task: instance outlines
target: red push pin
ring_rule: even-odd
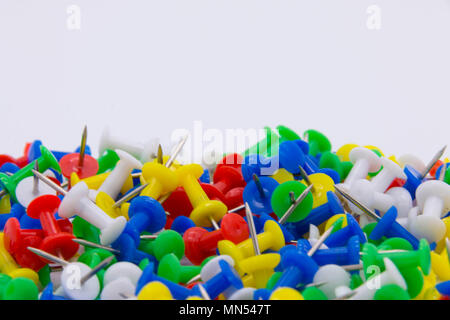
[[[16,159],[11,156],[5,154],[1,154],[0,157],[0,168],[4,164],[9,162],[14,164],[21,168],[28,164],[28,150],[31,144],[29,143],[27,143],[24,150],[24,155]]]
[[[82,179],[93,176],[98,172],[99,166],[97,160],[91,156],[85,154],[86,143],[87,137],[87,127],[85,126],[83,131],[81,145],[79,153],[74,153],[68,154],[62,157],[59,163],[61,170],[62,174],[68,179],[70,179],[71,174],[75,172],[81,180]]]
[[[243,196],[244,187],[237,187],[228,191],[225,195],[225,203],[231,212],[237,213],[242,216],[245,216],[245,212]]]
[[[43,231],[39,229],[21,229],[19,221],[15,218],[10,218],[5,225],[3,233],[4,233],[4,245],[6,250],[12,255],[19,265],[26,268],[29,268],[35,271],[39,271],[45,264],[38,256],[31,254],[27,247],[29,246],[38,247],[41,245],[44,235]]]
[[[67,260],[74,256],[78,250],[79,244],[73,241],[75,237],[72,233],[65,232],[61,229],[60,224],[55,219],[54,214],[59,207],[61,201],[57,196],[51,195],[44,195],[37,198],[30,203],[27,209],[27,213],[31,218],[40,219],[40,220],[44,234],[44,238],[40,246],[40,249],[47,252],[61,257],[66,260]],[[67,226],[62,229],[67,230]],[[49,261],[43,260],[47,263]]]
[[[234,153],[232,153],[227,155],[217,164],[216,169],[216,171],[222,167],[223,166],[232,167],[239,170],[239,172],[244,159],[240,154]]]
[[[399,178],[395,178],[388,188],[387,187],[386,191],[392,188],[397,187],[403,187],[403,186],[406,182],[406,180]]]
[[[178,187],[173,191],[171,192],[169,197],[162,203],[162,205],[165,211],[169,212],[171,217],[175,218],[181,215],[189,217],[190,213],[192,212],[193,208],[186,193],[185,192],[183,187]]]
[[[229,213],[222,218],[221,225],[221,229],[209,232],[201,227],[193,227],[186,230],[183,236],[183,239],[185,243],[185,255],[193,264],[197,265],[201,264],[204,259],[210,256],[215,255],[218,241],[225,240],[223,239],[229,240],[236,244],[248,239],[249,233],[247,224],[241,216],[233,213]]]

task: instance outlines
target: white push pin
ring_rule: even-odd
[[[407,217],[409,213],[409,212],[413,207],[413,201],[411,195],[405,188],[401,187],[394,187],[386,191],[386,195],[388,195],[392,197],[394,201],[393,204],[397,209],[397,213],[399,218]]]
[[[254,300],[254,292],[257,290],[254,288],[250,287],[246,287],[236,291],[227,298],[227,300]]]
[[[82,181],[76,184],[70,191],[66,191],[36,170],[32,170],[33,174],[46,184],[51,187],[56,191],[64,195],[64,197],[59,207],[58,212],[59,216],[67,219],[77,215],[91,224],[100,229],[100,240],[102,245],[108,245],[118,238],[125,227],[127,221],[125,217],[121,216],[116,218],[112,218],[108,215],[94,203],[89,198],[89,189],[86,183]]]
[[[339,286],[344,286],[348,287],[350,284],[351,278],[349,273],[345,269],[338,265],[333,264],[329,264],[320,267],[314,276],[313,282],[325,282],[320,288],[327,297],[329,299],[333,299],[337,297],[335,291]]]
[[[89,199],[89,189],[85,182],[81,181],[65,194],[58,211],[59,215],[64,218],[70,218],[77,215],[91,224],[100,229],[100,240],[102,245],[109,245],[118,238],[125,227],[127,221],[125,217],[121,216],[116,218],[112,218],[108,215],[94,203]]]
[[[376,172],[380,169],[381,165],[381,158],[376,154],[372,151],[366,148],[362,147],[357,147],[352,149],[349,155],[350,160],[353,164],[353,166],[342,185],[347,191],[355,181],[367,178],[368,173],[372,173]]]
[[[370,181],[363,179],[355,181],[351,185],[349,193],[353,196],[359,199],[359,201],[371,209],[376,209],[382,212],[386,212],[389,208],[393,206],[395,201],[393,197],[384,193],[389,186],[394,180],[396,178],[406,179],[406,176],[400,166],[388,159],[382,158],[383,169]],[[352,211],[356,210],[356,212],[360,214],[360,213],[353,205]]]
[[[15,192],[18,202],[25,208],[27,208],[29,204],[35,199],[40,196],[45,195],[56,195],[56,191],[55,191],[50,187],[46,184],[40,183],[40,181],[37,177],[33,176],[34,177],[28,177],[23,179],[17,184]],[[37,171],[39,170],[37,161],[35,161],[35,170]]]
[[[78,262],[68,262],[51,254],[36,248],[28,247],[28,250],[46,259],[58,264],[62,265],[63,269],[61,275],[61,285],[55,292],[56,295],[63,296],[75,300],[94,300],[98,295],[100,291],[100,283],[98,277],[93,277],[96,273],[108,265],[113,260],[114,256],[109,257],[92,269],[84,263]]]
[[[416,193],[417,204],[422,214],[417,217],[412,225],[412,233],[421,238],[426,238],[429,243],[438,242],[445,236],[446,230],[446,225],[441,219],[442,215],[450,211],[450,185],[442,181],[436,180],[431,180],[423,183],[417,188]]]
[[[209,280],[219,273],[221,269],[219,265],[219,261],[223,260],[227,262],[230,266],[232,271],[238,276],[237,272],[233,269],[235,262],[231,257],[227,255],[221,255],[212,259],[205,264],[201,270],[200,275],[200,279],[204,282]],[[236,289],[232,286],[231,286],[221,293],[227,298],[236,292]]]
[[[124,151],[120,150],[115,150],[120,159],[114,168],[99,188],[96,193],[100,192],[104,192],[108,194],[112,199],[116,199],[121,190],[121,189],[131,173],[135,169],[142,170],[142,164],[138,160],[128,153]]]
[[[407,285],[402,275],[397,268],[393,262],[389,258],[384,258],[385,271],[368,279],[368,280],[352,292],[356,293],[349,300],[373,300],[376,291],[383,286],[389,284],[395,284],[399,286],[406,291]]]
[[[103,154],[105,150],[109,149],[113,150],[118,149],[125,151],[135,157],[143,163],[147,162],[153,158],[155,158],[157,153],[157,148],[159,143],[159,139],[153,139],[149,140],[143,145],[123,140],[117,137],[112,137],[109,131],[109,128],[105,128],[102,134],[99,145],[99,155]]]
[[[113,265],[107,269],[104,275],[103,282],[104,286],[100,296],[100,300],[123,300],[125,296],[134,296],[136,288],[138,281],[142,274],[142,270],[137,266],[132,263],[123,261],[124,262],[118,262]]]

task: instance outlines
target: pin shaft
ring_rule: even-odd
[[[254,223],[253,216],[253,215],[249,207],[248,203],[245,203],[246,212],[247,222],[252,241],[255,254],[255,255],[259,255],[261,254],[258,241],[257,239],[257,235]]]
[[[298,206],[306,197],[311,190],[312,189],[312,185],[310,185],[299,195],[295,201],[288,209],[284,214],[279,220],[278,222],[281,224],[284,224],[290,216]]]

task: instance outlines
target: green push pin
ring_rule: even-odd
[[[389,284],[382,286],[380,289],[375,292],[374,296],[374,300],[410,300],[410,296],[409,296],[408,292],[399,286],[394,284]]]
[[[324,151],[320,157],[319,166],[321,169],[326,168],[332,169],[336,171],[339,175],[342,183],[345,179],[349,173],[353,166],[353,163],[349,161],[341,161],[337,155],[336,154],[329,151]]]
[[[73,219],[72,223],[73,227],[73,233],[77,238],[86,240],[93,243],[100,244],[100,230],[96,227],[92,225],[85,220],[78,216],[77,216]],[[90,250],[91,248],[86,246],[85,250]]]
[[[60,173],[61,171],[60,167],[58,162],[51,152],[45,147],[41,145],[40,150],[41,152],[41,156],[31,163],[19,170],[14,175],[10,176],[4,173],[0,173],[0,183],[4,189],[8,192],[13,200],[17,201],[15,194],[15,190],[19,182],[28,177],[34,176],[32,170],[34,169],[36,160],[40,172],[42,173],[51,168],[55,170]]]
[[[283,125],[280,125],[276,127],[276,128],[280,137],[279,139],[279,143],[286,141],[301,140],[301,137],[295,132],[291,129]]]
[[[102,156],[100,156],[97,160],[99,167],[97,174],[100,174],[112,169],[116,166],[117,163],[120,159],[116,152],[112,150],[108,149],[107,149]]]
[[[48,264],[46,265],[38,271],[39,281],[42,286],[42,287],[46,287],[51,281],[50,274],[51,273],[51,269],[49,265]]]
[[[272,194],[271,198],[271,202],[272,208],[275,214],[280,218],[282,218],[288,210],[296,201],[296,199],[309,187],[304,184],[297,181],[288,181],[281,184],[276,188]],[[313,204],[313,197],[311,192],[308,192],[306,196],[303,199],[296,207],[287,219],[286,222],[297,222],[303,219],[311,212]]]
[[[308,142],[309,146],[309,153],[310,155],[315,157],[317,154],[322,153],[326,151],[331,151],[331,144],[328,138],[324,135],[318,131],[310,129],[304,132],[304,137],[307,142]]]
[[[383,258],[389,258],[400,270],[404,268],[420,267],[425,275],[429,274],[431,267],[431,258],[429,245],[425,239],[421,239],[420,241],[418,250],[408,251],[391,251],[393,252],[385,251],[379,253],[377,248],[373,245],[367,242],[363,247],[362,254],[362,258],[364,269],[372,265],[376,265],[383,269],[384,267]]]
[[[444,178],[444,182],[447,182],[445,183],[450,184],[450,167],[448,167],[445,174]]]
[[[180,261],[175,254],[171,253],[165,255],[159,262],[158,266],[157,275],[161,277],[171,281],[175,283],[186,283],[201,272],[201,266],[181,266]]]
[[[378,250],[405,250],[410,251],[414,250],[413,247],[410,242],[405,239],[397,237],[393,237],[388,239],[384,241],[378,246]]]
[[[279,138],[277,134],[271,128],[266,126],[264,128],[266,132],[266,137],[251,147],[244,151],[241,155],[245,157],[252,154],[258,154],[264,156],[270,156],[271,154],[271,149],[275,148],[276,149],[277,149]]]
[[[304,290],[301,293],[305,301],[306,300],[328,300],[327,296],[325,295],[323,291],[316,287],[309,287]]]
[[[182,236],[178,232],[171,230],[165,230],[159,233],[155,239],[149,239],[147,240],[145,235],[141,236],[142,241],[141,242],[138,249],[143,251],[156,257],[159,262],[166,254],[174,253],[176,257],[181,260],[184,254],[185,247],[184,242]]]
[[[35,283],[31,280],[26,278],[18,277],[20,278],[15,278],[9,281],[4,288],[2,296],[3,300],[38,300],[39,292],[38,288]]]
[[[417,266],[413,268],[404,268],[399,270],[407,285],[407,292],[411,299],[413,299],[418,296],[421,292],[424,285],[424,278],[422,273]]]

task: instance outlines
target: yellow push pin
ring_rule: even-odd
[[[280,260],[280,255],[277,253],[268,253],[250,257],[243,260],[239,262],[239,267],[243,272],[247,274],[244,278],[243,282],[249,285],[247,287],[253,287],[258,289],[266,287],[268,281],[274,272],[274,268],[279,264]]]
[[[4,246],[4,236],[3,232],[0,232],[0,272],[5,274],[13,278],[17,278],[22,277],[32,280],[36,285],[39,285],[39,277],[37,273],[33,270],[28,268],[20,268],[16,263],[12,256],[9,253]]]
[[[181,167],[176,171],[181,185],[184,189],[192,205],[193,209],[190,215],[190,217],[197,226],[204,227],[210,227],[218,223],[228,211],[227,205],[217,200],[210,200],[199,183],[198,180],[204,172],[202,167],[197,164],[189,164]]]
[[[11,209],[10,197],[8,194],[6,195],[0,199],[0,214],[10,213]]]
[[[285,182],[294,180],[294,177],[292,173],[283,168],[279,168],[281,169],[276,170],[272,176],[271,177],[279,183],[281,184]]]
[[[349,155],[352,149],[353,149],[360,146],[356,144],[346,144],[342,146],[336,151],[336,155],[340,158],[341,161],[350,161],[350,159]]]
[[[449,281],[450,279],[450,257],[449,253],[450,249],[450,242],[448,238],[445,239],[446,245],[440,254],[439,254],[434,251],[431,252],[431,261],[432,269],[434,272],[438,277],[440,281]]]
[[[158,281],[152,281],[144,286],[141,290],[137,296],[137,300],[173,300],[172,294],[171,293],[169,289],[162,283]]]
[[[85,182],[90,190],[98,190],[103,183],[110,174],[110,172],[108,172],[82,179],[80,179],[78,175],[74,172],[71,175],[70,180],[70,184],[72,187],[74,186],[81,181]],[[133,188],[133,179],[131,175],[129,175],[122,187],[121,189],[121,193],[124,194]]]
[[[329,176],[325,174],[321,173],[314,173],[316,174],[307,175],[310,181],[313,186],[312,192],[313,198],[313,209],[319,206],[324,204],[328,202],[327,196],[327,192],[330,191],[334,192],[334,183],[333,179]],[[301,182],[308,186],[308,184],[306,181],[302,180]]]
[[[129,219],[128,214],[128,210],[122,210],[122,208],[120,208],[114,207],[115,202],[107,193],[100,191],[97,195],[95,201],[97,206],[110,216],[112,218],[116,218],[120,216],[124,216],[128,221]]]
[[[286,287],[280,287],[273,291],[269,299],[270,300],[304,300],[304,299],[300,292],[292,288]]]

